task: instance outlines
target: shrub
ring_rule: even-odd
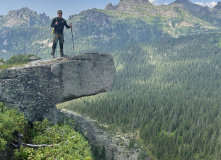
[[[44,144],[53,145],[53,147],[41,147],[37,149],[20,147],[22,148],[16,150],[14,158],[17,159],[34,159],[38,160],[43,159],[51,160],[58,159],[72,160],[76,159],[81,160],[92,160],[92,156],[90,148],[88,143],[79,133],[75,131],[68,125],[61,125],[57,124],[53,125],[47,120],[42,121],[44,122],[34,122],[33,127],[33,129],[31,129],[32,143],[37,144]]]
[[[0,151],[5,149],[6,144],[12,142],[13,138],[12,134],[16,131],[14,130],[16,130],[21,133],[24,133],[24,128],[27,124],[27,122],[25,119],[23,114],[14,109],[10,109],[10,110],[6,108],[2,102],[0,102],[0,138]]]
[[[54,145],[51,147],[41,147],[37,149],[30,148],[24,147],[20,147],[19,149],[15,149],[13,159],[20,159],[24,160],[29,159],[40,160],[44,159],[51,160],[57,159],[62,160],[92,160],[92,154],[88,142],[84,139],[82,135],[75,131],[70,125],[58,124],[53,125],[46,119],[42,122],[37,121],[33,123],[33,128],[29,128],[27,131],[28,123],[23,114],[14,109],[7,109],[4,104],[0,101],[0,151],[6,150],[6,145],[14,141],[13,133],[16,131],[23,134],[26,138],[26,142],[34,144],[41,144]]]

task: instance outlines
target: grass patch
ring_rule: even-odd
[[[26,55],[22,54],[18,54],[20,55],[15,55],[10,58],[10,59],[5,61],[2,59],[0,59],[0,63],[3,63],[0,65],[0,69],[5,69],[13,67],[23,66],[23,65],[28,63],[30,61],[30,57],[35,56],[34,54],[24,54]]]

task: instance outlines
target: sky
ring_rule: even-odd
[[[95,8],[100,9],[104,9],[105,7],[108,3],[116,4],[121,0],[0,0],[1,3],[0,8],[0,15],[6,15],[9,11],[13,10],[17,10],[24,7],[27,7],[32,10],[37,12],[38,14],[40,13],[44,13],[48,16],[52,18],[57,16],[57,10],[61,9],[63,12],[63,17],[67,19],[69,15],[72,15],[77,14],[84,10]],[[214,6],[217,4],[218,0],[189,0],[192,2],[201,5],[205,6],[206,5],[212,8]],[[167,5],[175,1],[176,0],[148,0],[152,3],[156,5],[160,5],[162,4]]]

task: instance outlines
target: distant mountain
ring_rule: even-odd
[[[157,23],[157,27],[161,29],[164,33],[167,33],[173,36],[184,34],[184,35],[202,32],[208,32],[216,30],[219,30],[221,26],[220,21],[221,23],[221,10],[210,9],[206,13],[206,8],[202,6],[193,3],[188,0],[177,0],[169,5],[156,6],[146,0],[122,0],[117,5],[113,5],[110,3],[106,6],[104,10],[106,14],[111,15],[117,19],[130,18],[134,18],[139,19],[145,22],[150,25]],[[211,19],[207,18],[211,16]]]
[[[170,4],[170,5],[177,4],[182,4],[185,9],[192,11],[200,11],[201,8],[203,8],[203,6],[196,4],[193,3],[188,0],[176,0],[176,1]]]
[[[22,26],[26,26],[30,27],[35,26],[39,26],[43,25],[44,26],[48,24],[50,20],[50,19],[45,13],[39,14],[36,13],[38,12],[35,12],[27,8],[20,8],[22,9],[10,11],[7,15],[0,17],[1,22],[0,27],[9,27]]]

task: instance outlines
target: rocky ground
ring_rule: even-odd
[[[108,129],[100,129],[108,126],[101,125],[96,122],[88,117],[85,117],[80,115],[75,112],[70,111],[68,110],[62,109],[61,112],[66,116],[70,118],[75,120],[75,125],[76,129],[80,131],[88,140],[91,146],[92,145],[96,145],[101,147],[105,146],[106,154],[106,156],[108,160],[112,158],[112,155],[114,160],[138,160],[138,156],[140,155],[140,146],[135,143],[136,144],[132,147],[133,148],[129,147],[130,139],[132,138],[132,134],[124,134],[120,131],[114,132],[111,133]]]

